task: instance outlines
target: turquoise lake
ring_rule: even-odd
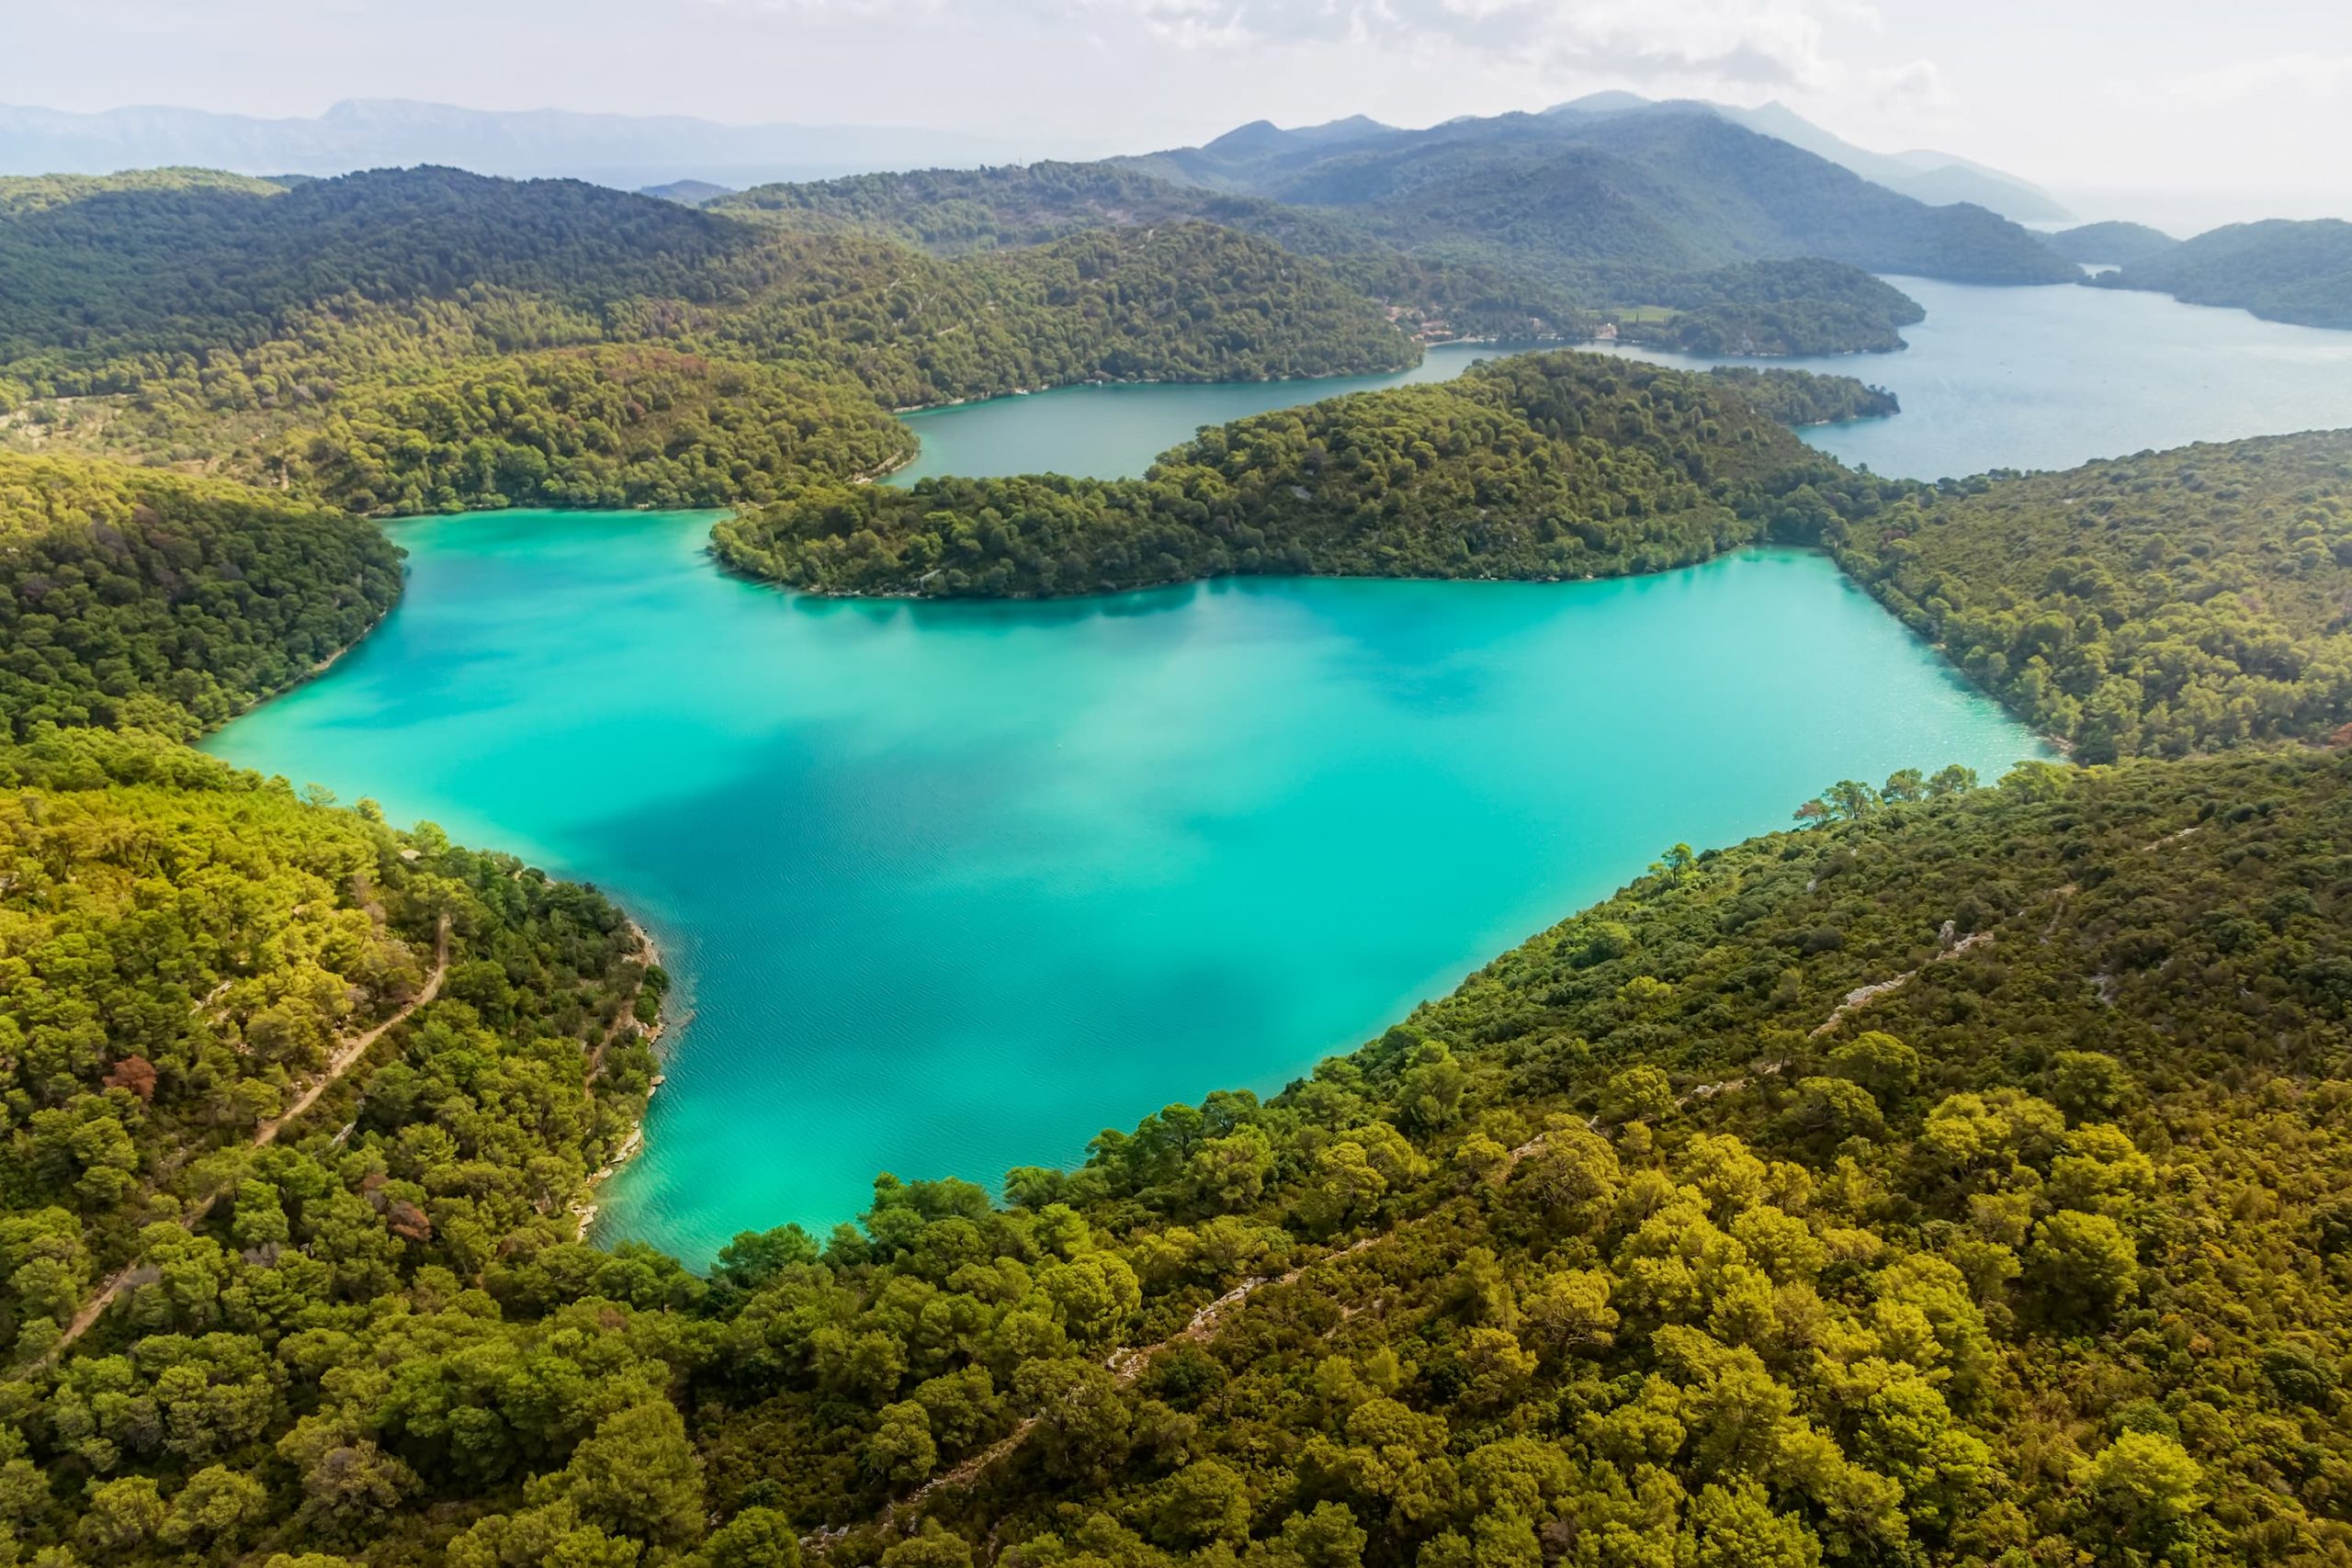
[[[680,983],[646,1152],[603,1190],[599,1239],[645,1238],[701,1264],[734,1232],[796,1220],[821,1229],[859,1211],[876,1170],[994,1182],[1010,1165],[1076,1161],[1094,1132],[1219,1087],[1272,1089],[1618,885],[1673,842],[1722,843],[1785,823],[1792,806],[1833,780],[1961,761],[1990,776],[2039,745],[1815,555],[1761,550],[1634,581],[1547,585],[1255,580],[1046,605],[811,601],[721,577],[704,552],[710,514],[504,513],[395,525],[411,572],[403,605],[330,673],[220,731],[210,748],[240,763],[330,787],[605,887],[651,928]],[[1807,434],[1883,471],[1935,476],[2352,421],[2352,338],[2088,288],[1980,290],[1905,280],[1932,313],[1904,355],[1824,363],[1894,387],[1907,406],[1900,418]],[[1131,473],[1199,424],[1363,386],[1450,376],[1492,347],[1440,349],[1411,376],[1341,383],[1080,389],[916,416],[925,471]]]
[[[381,801],[395,822],[424,818],[606,888],[650,927],[680,980],[666,1085],[652,1105],[646,1152],[604,1190],[599,1238],[645,1237],[699,1264],[735,1231],[795,1221],[823,1228],[862,1209],[876,1170],[994,1181],[1012,1164],[1075,1161],[1094,1132],[1219,1087],[1274,1088],[1618,884],[1677,840],[1705,846],[1775,826],[1826,783],[1960,761],[1992,775],[2036,745],[1815,555],[1762,551],[1629,582],[1530,585],[1259,580],[1057,604],[862,604],[808,600],[720,577],[702,553],[709,515],[506,513],[399,525],[412,575],[404,605],[331,673],[222,731],[212,747],[240,763]]]

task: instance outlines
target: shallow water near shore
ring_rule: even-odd
[[[1794,804],[1833,780],[1962,761],[1991,775],[2039,745],[1815,554],[1758,550],[1649,579],[1559,585],[1251,580],[1054,604],[810,601],[721,576],[704,552],[709,513],[503,513],[396,525],[412,573],[402,606],[329,673],[227,728],[209,746],[235,762],[329,787],[605,887],[650,928],[681,982],[644,1153],[599,1191],[598,1239],[646,1238],[700,1265],[735,1231],[797,1221],[821,1229],[863,1208],[875,1172],[996,1181],[1012,1164],[1075,1161],[1094,1132],[1217,1088],[1276,1089],[1328,1052],[1351,1047],[1510,945],[1616,886],[1674,841],[1717,844],[1784,823]]]

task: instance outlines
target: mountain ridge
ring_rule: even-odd
[[[1596,93],[1551,107],[1544,114],[1606,116],[1659,111],[1704,112],[1801,148],[1878,184],[1936,207],[1969,201],[2018,222],[2056,222],[2073,216],[2062,202],[2042,187],[2002,169],[1937,150],[1917,148],[1887,154],[1865,149],[1811,122],[1777,101],[1749,107],[1695,99],[1651,100],[1631,93]]]
[[[981,163],[1036,150],[1001,139],[914,128],[766,123],[738,126],[686,115],[643,116],[556,109],[484,110],[409,98],[349,98],[310,117],[258,117],[163,106],[130,106],[89,114],[0,104],[0,174],[104,174],[135,166],[194,164],[248,175],[337,175],[374,167],[449,163],[489,175],[586,178],[627,188],[691,177],[741,186],[781,178],[812,178],[922,162]]]

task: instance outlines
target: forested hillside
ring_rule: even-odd
[[[390,608],[400,590],[399,553],[375,527],[335,512],[233,485],[64,459],[0,456],[0,740],[44,723],[134,727],[187,738],[299,680],[353,642]]]
[[[157,192],[214,189],[256,196],[277,195],[285,186],[278,183],[203,168],[165,167],[126,171],[107,175],[0,175],[0,220],[17,218],[74,202],[118,192],[143,191]]]
[[[2086,761],[2144,753],[2175,757],[2254,740],[2325,740],[2352,721],[2352,433],[2337,432],[2200,446],[2092,464],[2066,472],[1979,479],[1916,492],[1876,515],[1832,529],[1828,539],[1844,568],[1987,689],[2043,731],[2071,739]]]
[[[1046,162],[1023,166],[869,175],[823,182],[754,187],[713,204],[712,210],[778,227],[823,233],[861,232],[884,236],[944,257],[1046,243],[1083,231],[1203,220],[1248,232],[1325,262],[1351,287],[1394,308],[1406,323],[1435,338],[1468,335],[1517,339],[1588,336],[1596,300],[1558,271],[1497,253],[1428,254],[1393,243],[1360,215],[1176,185],[1114,164]]]
[[[645,1253],[602,1254],[566,1241],[562,1205],[642,1086],[643,1057],[582,1092],[602,1020],[632,1017],[626,934],[591,897],[291,797],[187,756],[98,738],[8,755],[20,865],[6,907],[34,911],[35,1043],[77,1009],[134,1006],[162,1035],[138,1061],[101,1049],[79,1070],[110,1078],[22,1124],[12,1297],[18,1354],[0,1504],[19,1543],[69,1542],[78,1560],[350,1562],[796,1564],[818,1545],[836,1562],[1281,1561],[1405,1563],[1951,1561],[2321,1557],[2336,1539],[2339,1117],[2346,1041],[2352,782],[2340,757],[2260,757],[2086,773],[2034,764],[1992,793],[1954,773],[1838,786],[1806,810],[1830,825],[1697,856],[1679,846],[1622,895],[1501,958],[1448,998],[1270,1102],[1224,1094],[1102,1136],[1083,1170],[1013,1172],[1006,1211],[963,1184],[878,1182],[874,1211],[820,1244],[793,1229],[738,1238],[707,1284]],[[62,969],[43,953],[145,951],[160,923],[121,905],[164,824],[253,917],[320,923],[311,953],[363,1021],[442,984],[321,1106],[256,1154],[157,1165],[155,1124],[184,1124],[189,1067],[240,1036],[289,1051],[287,1010],[253,1011],[288,976],[220,970],[211,940],[170,971]],[[38,1359],[139,1217],[137,1282],[63,1357]],[[276,1100],[258,1089],[202,1123],[231,1150]],[[63,911],[24,867],[83,865]]]
[[[2333,1550],[2345,1407],[2333,1392],[2346,1280],[2338,1264],[2347,879],[2352,783],[2340,758],[2254,758],[2086,773],[2031,764],[1998,791],[1946,795],[1961,779],[1841,787],[1832,825],[1694,857],[1679,845],[1626,892],[1493,963],[1459,991],[1268,1104],[1228,1094],[1104,1135],[1080,1173],[1015,1172],[1011,1214],[990,1214],[968,1189],[883,1182],[865,1226],[816,1247],[791,1232],[738,1241],[705,1306],[729,1317],[709,1371],[705,1474],[716,1507],[770,1506],[795,1522],[889,1520],[829,1545],[832,1561],[1113,1562],[1520,1563],[2318,1560]]]
[[[320,1403],[322,1386],[379,1388],[426,1342],[523,1377],[537,1347],[578,1340],[585,1326],[507,1327],[485,1286],[578,1257],[587,1275],[679,1280],[675,1264],[590,1255],[574,1244],[571,1206],[634,1124],[652,1067],[639,1029],[654,1016],[662,981],[620,913],[593,891],[549,881],[510,858],[458,850],[430,828],[397,834],[369,809],[334,811],[174,745],[83,730],[0,750],[0,1039],[6,1046],[0,1316],[10,1375],[0,1393],[0,1542],[47,1563],[235,1560],[269,1544],[356,1546],[428,1496],[414,1454],[385,1448],[383,1428]],[[616,1410],[645,1409],[656,1424],[632,1449],[645,1456],[678,1418],[616,1345],[542,1420],[533,1444],[571,1447]]]
[[[356,511],[408,513],[484,506],[680,507],[763,501],[813,475],[846,480],[883,471],[914,455],[915,437],[853,382],[822,383],[795,374],[661,349],[629,347],[551,351],[493,361],[441,379],[374,390],[340,402],[316,434],[290,436],[277,464],[301,490]]]
[[[1706,116],[1608,119],[1507,116],[1407,133],[1385,129],[1308,138],[1249,127],[1204,149],[1104,163],[870,175],[815,184],[761,187],[726,198],[719,209],[818,231],[884,233],[944,254],[1047,240],[1080,228],[1204,218],[1329,258],[1368,291],[1457,332],[1576,331],[1577,316],[1671,305],[1681,329],[1647,339],[1699,352],[1819,353],[1893,349],[1918,307],[1858,268],[1995,282],[2051,282],[2075,276],[2030,233],[1978,208],[1928,209],[1783,142]]]
[[[391,604],[398,554],[371,525],[239,487],[85,463],[0,457],[0,1556],[51,1564],[238,1561],[273,1542],[355,1542],[422,1493],[418,1472],[368,1428],[322,1412],[316,1391],[397,1365],[410,1316],[433,1318],[427,1337],[523,1355],[482,1285],[561,1257],[684,1285],[675,1263],[589,1254],[573,1240],[592,1176],[633,1132],[654,1066],[645,1040],[666,981],[637,931],[594,890],[552,882],[511,858],[457,849],[430,826],[396,833],[368,801],[347,812],[203,757],[164,737],[193,734],[341,651]],[[683,1450],[673,1410],[609,1355],[547,1434],[577,1441],[623,1404],[649,1414]]]
[[[789,236],[667,203],[567,182],[506,182],[430,169],[354,175],[266,197],[232,189],[128,190],[65,204],[0,227],[0,368],[37,393],[133,390],[161,378],[225,376],[245,355],[285,358],[327,336],[314,369],[329,378],[372,367],[376,338],[416,331],[409,308],[424,304],[433,326],[471,333],[477,353],[602,340],[755,343],[782,358],[842,361],[863,352],[890,355],[889,375],[921,398],[944,399],[992,389],[1032,367],[1069,375],[1216,374],[1232,378],[1409,364],[1412,347],[1318,265],[1233,232],[1191,224],[1160,232],[1076,235],[1057,246],[949,267],[875,241]],[[1012,364],[935,341],[984,331]],[[399,323],[377,325],[386,306],[402,307]]]
[[[2263,318],[2312,326],[2352,329],[2352,223],[2338,220],[2299,221],[2276,220],[2220,228],[2126,264],[2120,270],[2092,280],[2099,286],[2161,291],[2190,303],[2241,308]]]
[[[1395,369],[1415,362],[1418,345],[1324,264],[1206,222],[1075,233],[1036,247],[945,262],[867,235],[786,232],[565,181],[514,184],[428,168],[305,183],[287,191],[193,183],[102,190],[0,223],[0,437],[32,449],[88,451],[302,485],[323,462],[330,494],[394,508],[492,503],[492,496],[761,499],[804,450],[816,472],[862,472],[894,456],[875,406],[919,405],[1089,379],[1248,379]],[[725,414],[698,370],[679,382],[677,367],[700,358],[738,362],[727,384],[759,390]],[[707,417],[628,412],[658,362],[677,402],[711,408]],[[663,352],[532,359],[548,349],[619,345]],[[457,410],[492,385],[506,399],[497,412]],[[388,472],[375,448],[422,444]]]
[[[1649,570],[1701,559],[1788,526],[1813,527],[1813,486],[1843,484],[1852,478],[1716,379],[1589,354],[1555,353],[1484,363],[1453,382],[1358,395],[1261,415],[1210,431],[1163,456],[1142,480],[927,479],[910,489],[824,485],[721,523],[713,535],[720,558],[737,570],[824,592],[1021,596],[1094,592],[1243,572],[1554,579]]]

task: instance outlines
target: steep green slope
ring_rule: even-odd
[[[569,181],[504,182],[442,169],[413,169],[310,182],[273,196],[220,187],[118,191],[50,209],[0,227],[0,362],[41,357],[62,367],[94,367],[114,358],[250,348],[277,336],[298,314],[354,294],[379,302],[451,299],[476,288],[514,290],[566,310],[594,313],[626,299],[654,297],[708,306],[747,297],[777,279],[781,269],[752,231],[673,205]]]
[[[375,527],[334,512],[223,482],[191,480],[110,465],[0,455],[0,739],[43,723],[138,726],[186,737],[297,681],[352,643],[389,608],[400,591],[398,553]]]
[[[369,812],[333,811],[173,745],[85,731],[0,750],[0,1022],[10,1122],[0,1153],[0,1331],[12,1373],[0,1391],[0,1543],[61,1543],[41,1562],[258,1562],[272,1544],[356,1545],[423,1494],[413,1459],[383,1449],[380,1430],[320,1409],[319,1379],[385,1391],[416,1334],[548,1376],[557,1328],[506,1328],[483,1284],[533,1260],[579,1255],[571,1207],[633,1127],[653,1066],[639,1032],[655,1015],[662,982],[621,914],[591,890],[551,882],[512,859],[454,848],[434,829],[397,834]],[[580,1367],[569,1395],[542,1410],[538,1440],[571,1446],[613,1410],[661,1399],[616,1344]],[[677,1266],[584,1255],[588,1279],[614,1269],[659,1294]]]
[[[2144,753],[2175,756],[2254,740],[2326,740],[2352,720],[2352,433],[2337,432],[2193,446],[2087,465],[2066,472],[1975,479],[1915,494],[1878,514],[1831,529],[1828,539],[1844,568],[1924,637],[1939,644],[1980,683],[2044,731],[2071,739],[2086,761]]]
[[[2263,318],[2312,326],[2352,329],[2352,223],[2338,220],[2299,221],[2275,220],[2213,230],[2095,279],[2098,286],[2162,291],[2191,303],[2241,308]]]
[[[570,1257],[616,1289],[684,1300],[695,1289],[673,1262],[590,1254],[573,1240],[593,1175],[631,1135],[654,1069],[646,1037],[666,983],[639,934],[607,900],[501,857],[458,849],[428,824],[400,834],[367,802],[346,812],[201,756],[139,727],[187,734],[340,650],[390,603],[398,556],[370,525],[229,485],[57,460],[0,460],[0,1553],[46,1563],[256,1561],[279,1544],[356,1544],[423,1493],[416,1470],[366,1427],[319,1416],[317,1379],[372,1381],[403,1359],[411,1318],[430,1320],[426,1337],[553,1369],[566,1334],[554,1325],[507,1330],[484,1283]],[[609,1348],[575,1365],[572,1393],[539,1417],[543,1441],[579,1442],[616,1410],[639,1411],[632,1456],[684,1449],[677,1417],[632,1358]]]
[[[1094,592],[1239,572],[1555,579],[1647,570],[1702,558],[1770,532],[1784,510],[1808,514],[1807,484],[1840,482],[1845,472],[1711,378],[1587,354],[1520,356],[1476,367],[1453,382],[1359,395],[1261,415],[1210,431],[1163,456],[1142,480],[928,479],[910,489],[821,486],[718,525],[714,546],[734,569],[824,592],[1000,596]]]
[[[481,353],[603,340],[758,342],[783,357],[836,360],[886,354],[888,378],[932,400],[967,395],[998,379],[960,354],[934,368],[939,338],[988,325],[1014,358],[1067,374],[1259,375],[1410,363],[1411,346],[1321,267],[1258,241],[1196,223],[1147,235],[1079,236],[1055,246],[949,266],[872,240],[784,234],[663,202],[565,182],[508,183],[433,169],[316,181],[271,197],[212,189],[121,192],[42,211],[0,229],[0,363],[28,388],[44,392],[122,390],[178,375],[199,378],[292,339],[360,335],[392,306],[398,333],[418,316],[470,333]],[[327,381],[369,364],[356,346],[326,343],[312,373]]]
[[[1344,231],[1332,220],[1259,198],[1220,196],[1106,164],[1043,161],[1034,164],[860,175],[828,181],[763,185],[710,202],[711,211],[818,231],[852,230],[888,236],[942,256],[1041,244],[1093,228],[1207,220],[1257,233],[1286,220],[1306,229],[1323,221],[1325,239],[1336,242]]]

